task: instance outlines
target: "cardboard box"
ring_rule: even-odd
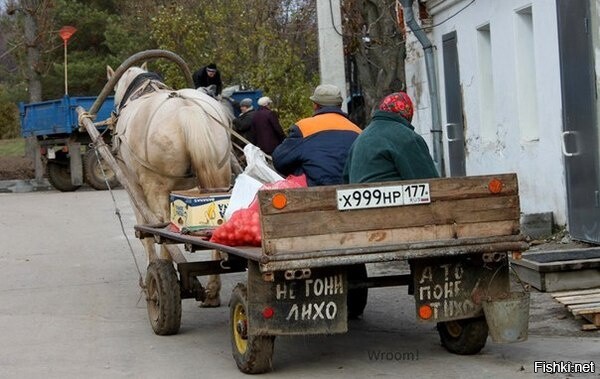
[[[172,225],[180,231],[184,229],[193,231],[206,228],[214,228],[224,223],[225,219],[224,215],[229,203],[230,193],[201,193],[197,190],[171,192],[170,197],[170,220]]]

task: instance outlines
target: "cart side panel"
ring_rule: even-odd
[[[515,174],[433,179],[425,180],[338,186],[316,187],[301,189],[259,191],[263,245],[266,254],[273,255],[284,253],[302,253],[312,251],[398,245],[396,244],[448,241],[454,243],[460,239],[512,236],[520,234],[520,213],[517,178]],[[381,185],[423,183],[429,183],[431,203],[415,205],[342,211],[337,210],[337,188],[361,188]],[[271,204],[271,198],[277,193],[284,193],[288,202],[283,209],[275,209]],[[502,183],[498,192],[493,193],[489,188],[490,182],[495,179]]]
[[[488,298],[498,298],[505,297],[509,291],[509,284],[507,255],[503,253],[485,253],[458,257],[438,257],[431,259],[419,259],[411,260],[414,276],[414,290],[416,319],[421,322],[438,322],[482,316],[482,308],[481,301]],[[433,311],[425,318],[420,316],[419,311],[422,306],[428,307]]]
[[[23,137],[37,136],[59,134],[69,134],[72,130],[68,125],[68,96],[61,99],[47,101],[34,103],[24,104],[20,107],[21,111],[21,133]]]
[[[248,316],[249,322],[248,333],[252,335],[288,335],[333,334],[347,332],[347,308],[346,299],[348,287],[345,269],[340,267],[315,268],[308,270],[306,277],[287,277],[283,271],[275,272],[270,280],[264,280],[257,263],[250,261],[248,265]]]
[[[23,137],[38,136],[69,135],[78,129],[78,118],[75,108],[79,106],[89,109],[97,97],[73,97],[65,96],[60,99],[26,104],[22,102],[19,106],[21,123],[21,133]],[[114,106],[114,98],[110,95],[105,101],[97,114],[96,121],[101,121],[109,118]]]

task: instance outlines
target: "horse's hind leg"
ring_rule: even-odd
[[[206,298],[201,307],[216,307],[220,306],[220,297],[221,283],[219,275],[210,275],[206,287]],[[230,170],[223,170],[216,174],[214,182],[210,183],[205,183],[201,182],[202,186],[206,188],[217,187],[228,187],[230,179]],[[220,260],[222,259],[221,255],[217,250],[213,250],[211,255],[213,260]]]
[[[168,186],[163,186],[157,181],[153,181],[152,184],[146,186],[144,190],[147,199],[149,199],[148,204],[151,209],[156,215],[160,215],[161,221],[166,221],[170,219],[169,210],[169,201],[168,190],[165,195],[164,188],[168,188]],[[202,307],[220,307],[220,297],[219,295],[221,287],[220,277],[217,275],[210,275],[206,286],[204,290],[206,295],[205,299],[202,303]],[[160,258],[171,260],[173,259],[166,246],[162,245],[160,248]],[[220,255],[215,250],[212,254],[212,259],[220,259]],[[174,249],[178,249],[175,245],[169,246]],[[193,278],[190,280],[198,280],[197,278]],[[200,283],[197,284],[202,287]]]
[[[219,275],[210,275],[207,283],[205,292],[206,294],[206,298],[203,302],[201,306],[204,307],[220,307],[220,297],[221,283]],[[213,260],[221,260],[220,252],[213,250],[211,254]]]

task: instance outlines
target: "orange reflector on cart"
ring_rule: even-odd
[[[273,207],[277,209],[283,209],[287,204],[287,197],[282,193],[276,193],[272,198],[271,202],[272,202]]]
[[[503,185],[502,181],[501,181],[498,179],[495,178],[491,180],[488,185],[488,188],[491,193],[499,193],[502,191]]]
[[[431,306],[427,305],[421,305],[419,308],[418,313],[420,318],[426,320],[430,319],[432,316],[433,312]]]
[[[265,319],[269,319],[273,317],[274,313],[274,309],[270,307],[267,307],[263,309],[262,314]]]

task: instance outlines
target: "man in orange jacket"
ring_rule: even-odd
[[[361,132],[360,128],[349,120],[347,114],[340,109],[343,101],[340,89],[334,85],[324,84],[318,86],[310,98],[313,103],[314,116],[299,121],[291,127],[289,135],[274,151],[272,155],[274,165],[277,170],[284,175],[298,175],[305,174],[309,186],[342,184],[343,180],[342,175],[348,152],[352,144]]]

